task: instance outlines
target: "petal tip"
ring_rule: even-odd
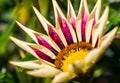
[[[10,61],[7,63],[14,64],[14,62],[12,61]]]
[[[18,41],[16,40],[19,40],[14,37],[10,36],[9,38],[14,42]]]

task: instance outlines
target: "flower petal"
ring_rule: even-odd
[[[28,71],[27,70],[27,74],[32,75],[30,76],[41,77],[53,77],[61,72],[61,71],[53,67],[46,67],[38,70]]]
[[[83,16],[83,15],[85,11],[88,15],[89,14],[87,2],[86,0],[81,0],[79,10],[78,14],[77,19],[81,19]]]
[[[60,48],[61,49],[65,48],[64,47],[65,45],[66,47],[66,45],[62,37],[61,37],[53,26],[53,25],[48,22],[39,12],[36,8],[33,7],[34,10],[39,20],[42,24],[44,28],[48,34],[52,39]]]
[[[16,22],[20,27],[23,31],[25,31],[37,44],[38,42],[34,34],[32,33],[39,33],[35,31],[26,27],[17,21]]]
[[[48,50],[44,48],[38,47],[38,45],[34,46],[36,45],[32,46],[34,45],[29,45],[38,56],[43,60],[47,61],[51,63],[54,63],[55,55],[53,58],[52,52],[51,54],[49,50],[48,52]],[[52,57],[50,57],[51,55]]]
[[[92,11],[90,15],[91,17],[93,15],[96,21],[98,21],[100,16],[101,6],[101,0],[98,0]]]
[[[55,77],[52,82],[53,83],[64,83],[72,79],[74,76],[73,77],[70,73],[66,72],[63,72],[59,74],[55,76]]]
[[[54,9],[55,13],[56,23],[56,27],[59,33],[63,38],[64,39],[65,39],[68,45],[74,42],[75,44],[77,42],[76,35],[74,30],[65,17],[62,12],[56,1],[57,0],[52,0],[53,2]]]
[[[77,24],[76,25],[76,29],[79,42],[80,41],[86,41],[86,34],[85,36],[86,32],[85,34],[86,28],[86,23],[89,16],[89,13],[86,0],[81,0],[80,8],[78,14],[76,22]]]
[[[68,45],[73,43],[73,39],[70,31],[68,27],[69,27],[66,22],[62,17],[58,15],[58,19],[59,25],[66,40],[68,44]]]
[[[79,61],[76,61],[73,65],[75,73],[78,74],[82,73],[82,68],[83,70],[84,63],[78,60]]]
[[[13,37],[10,37],[11,40],[17,45],[23,49],[30,53],[34,56],[39,59],[38,55],[36,55],[36,53],[27,45],[34,45],[32,43],[28,43],[20,40]]]
[[[103,14],[100,19],[100,23],[98,28],[99,34],[100,39],[101,37],[104,33],[103,33],[108,20],[109,8],[109,6],[107,6]]]
[[[10,64],[21,67],[27,69],[38,69],[43,68],[49,66],[47,65],[43,64],[45,65],[35,63],[34,61],[28,61],[20,62],[10,61]]]
[[[116,27],[104,36],[102,37],[100,41],[99,46],[100,47],[104,49],[106,49],[111,43],[114,38],[115,35],[117,31],[118,27],[116,25]]]
[[[10,37],[10,39],[20,47],[30,53],[34,56],[39,59],[41,58],[43,60],[50,61],[48,62],[54,63],[54,62],[53,58],[54,60],[56,56],[49,50],[46,48],[40,45],[38,45],[30,43],[25,42],[17,39],[13,37]]]
[[[17,22],[17,23],[20,27],[22,29],[33,39],[36,43],[44,46],[50,50],[55,54],[56,54],[58,53],[56,52],[61,50],[54,44],[53,46],[53,42],[51,42],[50,38],[47,36],[41,33],[39,33],[28,28],[22,25],[21,23]],[[48,42],[49,42],[49,43],[48,44]]]
[[[70,73],[75,76],[81,73],[83,73],[83,70],[82,70],[84,66],[84,63],[79,60],[74,63],[72,64],[69,64],[68,69],[69,73]]]
[[[39,44],[44,46],[54,53],[56,56],[58,53],[58,51],[51,46],[47,41],[47,40],[44,39],[46,38],[43,38],[38,34],[35,33],[35,35],[37,39]],[[48,39],[48,41],[49,41],[49,40]]]
[[[89,16],[89,17],[86,24],[86,42],[92,43],[92,29],[93,27],[99,19],[101,7],[101,0],[98,0],[94,8]]]
[[[52,41],[56,41],[55,42],[60,48],[61,49],[65,48],[65,43],[64,45],[60,37],[57,32],[53,29],[51,28],[53,27],[48,26],[49,33],[50,37],[54,40]]]
[[[91,50],[85,58],[86,70],[88,69],[96,63],[99,58],[100,60],[100,57],[105,50],[104,50],[100,48],[96,48],[92,50]]]
[[[68,0],[68,11],[67,18],[70,23],[71,23],[74,30],[76,33],[76,15],[71,3],[70,0]]]
[[[96,47],[96,44],[99,39],[99,37],[100,39],[103,34],[105,27],[107,23],[108,14],[109,10],[109,9],[108,5],[105,10],[98,23],[94,28],[93,26],[92,37],[92,43],[93,47]],[[98,44],[97,43],[97,45],[98,45]]]
[[[85,58],[85,62],[88,66],[89,64],[89,67],[94,65],[100,58],[100,57],[111,43],[116,33],[118,27],[115,27],[115,28],[103,37],[102,37],[101,41],[100,39],[99,47],[92,50]]]

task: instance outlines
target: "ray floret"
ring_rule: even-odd
[[[36,60],[19,62],[14,61],[10,61],[11,64],[27,69],[28,69],[26,73],[32,76],[39,77],[49,77],[53,78],[52,83],[63,83],[68,81],[74,78],[79,75],[83,75],[91,69],[101,57],[102,55],[109,46],[114,38],[115,35],[117,31],[118,27],[113,28],[111,31],[105,34],[105,30],[107,23],[109,9],[108,5],[105,9],[102,15],[101,14],[101,0],[98,0],[96,4],[91,12],[89,12],[87,2],[86,0],[81,0],[80,2],[80,6],[77,16],[70,0],[68,0],[68,8],[67,17],[64,15],[56,0],[52,0],[55,16],[55,26],[53,26],[34,6],[33,9],[37,17],[47,33],[47,35],[37,32],[28,28],[17,21],[16,22],[21,28],[24,32],[25,32],[32,38],[34,42],[32,43],[25,42],[21,40],[11,37],[10,38],[14,43],[29,53],[36,57]]]

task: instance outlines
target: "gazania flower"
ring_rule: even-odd
[[[110,44],[114,37],[117,30],[117,26],[111,31],[108,33],[104,35],[105,25],[106,27],[107,21],[109,8],[108,5],[102,15],[100,15],[101,4],[101,0],[98,0],[96,4],[91,13],[89,13],[86,0],[81,0],[80,5],[79,11],[77,15],[77,17],[75,13],[71,3],[70,0],[68,0],[68,11],[67,18],[65,17],[57,3],[56,0],[52,0],[55,14],[55,23],[56,23],[55,27],[50,23],[41,15],[36,8],[33,8],[39,20],[43,26],[46,31],[48,35],[43,34],[32,30],[24,26],[18,22],[16,23],[36,42],[34,43],[28,43],[20,40],[13,37],[10,37],[12,41],[25,50],[30,53],[38,59],[36,60],[31,61],[17,62],[11,61],[10,63],[16,66],[22,67],[23,68],[28,69],[27,74],[37,77],[53,77],[52,83],[53,82],[55,83],[68,81],[72,79],[78,75],[84,75],[100,58],[103,53],[107,48]]]

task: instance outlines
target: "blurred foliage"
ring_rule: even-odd
[[[51,0],[0,0],[0,83],[50,83],[51,78],[36,78],[26,75],[23,69],[16,67],[16,68],[9,64],[9,61],[12,60],[20,60],[24,61],[27,60],[35,59],[34,57],[27,53],[24,52],[22,53],[26,55],[21,55],[21,51],[20,52],[21,49],[11,42],[9,38],[10,35],[13,35],[18,38],[27,41],[32,42],[31,38],[22,31],[16,24],[16,20],[20,22],[28,27],[32,29],[40,32],[45,33],[41,25],[36,17],[32,8],[33,5],[54,25],[54,14]],[[116,36],[110,47],[107,50],[102,58],[93,69],[95,71],[92,71],[92,75],[87,77],[90,77],[90,81],[93,83],[119,83],[120,81],[120,56],[120,43],[119,45],[120,39],[120,27]],[[107,26],[105,31],[106,33],[116,26],[120,26],[120,1],[118,0],[102,0],[102,11],[108,4],[110,8],[108,25]],[[67,0],[57,0],[58,3],[62,9],[66,16],[67,4]],[[78,11],[80,0],[71,0],[72,3],[76,13],[78,12]],[[92,9],[97,0],[88,0],[88,5],[90,10]],[[72,83],[77,82],[73,79],[70,83]],[[79,78],[77,78],[77,81],[79,81]],[[21,56],[22,56],[22,59],[21,60]]]

